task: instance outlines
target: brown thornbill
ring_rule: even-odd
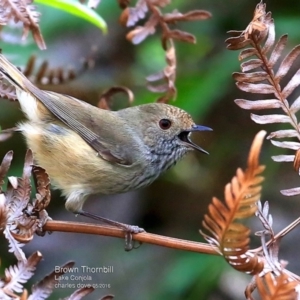
[[[159,103],[146,104],[115,111],[103,110],[72,97],[48,91],[41,90],[35,86],[15,67],[0,53],[0,72],[9,82],[15,86],[20,105],[28,120],[18,126],[24,135],[28,145],[32,150],[37,161],[42,167],[46,169],[55,187],[61,189],[63,194],[67,198],[66,208],[73,213],[87,216],[122,228],[126,231],[133,233],[142,232],[141,228],[109,220],[87,212],[82,209],[84,202],[90,194],[114,194],[136,189],[150,184],[165,170],[171,167],[189,151],[194,149],[206,153],[202,148],[194,144],[190,139],[190,132],[212,130],[208,127],[196,125],[189,114],[178,108],[170,105]]]

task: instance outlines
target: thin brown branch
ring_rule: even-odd
[[[137,241],[161,246],[175,249],[195,252],[215,255],[219,255],[217,248],[214,246],[204,243],[185,240],[164,236],[144,232],[137,234],[133,234],[133,240]],[[121,229],[107,226],[103,225],[87,223],[75,222],[63,221],[49,220],[43,227],[44,231],[71,232],[108,236],[120,238],[124,238],[124,233]]]
[[[297,227],[300,223],[300,217],[299,217],[291,223],[275,235],[274,236],[274,237],[267,242],[266,245],[269,246],[273,243],[279,239],[283,238],[285,236]],[[258,253],[262,251],[262,247],[259,247],[257,248],[249,251],[256,253]]]

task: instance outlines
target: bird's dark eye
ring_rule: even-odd
[[[159,125],[161,129],[166,130],[170,128],[171,126],[171,121],[167,119],[162,119],[159,121]]]

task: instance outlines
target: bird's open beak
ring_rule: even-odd
[[[200,125],[195,125],[189,130],[183,131],[178,135],[179,139],[183,142],[188,146],[194,149],[204,153],[206,154],[210,154],[208,152],[203,149],[199,146],[193,143],[190,139],[191,132],[200,131],[212,131],[212,129],[208,127]]]

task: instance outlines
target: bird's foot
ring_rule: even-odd
[[[125,235],[125,251],[131,251],[132,249],[136,249],[140,247],[141,243],[139,242],[138,246],[135,245],[135,242],[132,235],[144,232],[146,231],[144,229],[134,225],[130,225],[111,220],[85,211],[81,211],[76,213],[93,219],[121,229],[124,231]]]

